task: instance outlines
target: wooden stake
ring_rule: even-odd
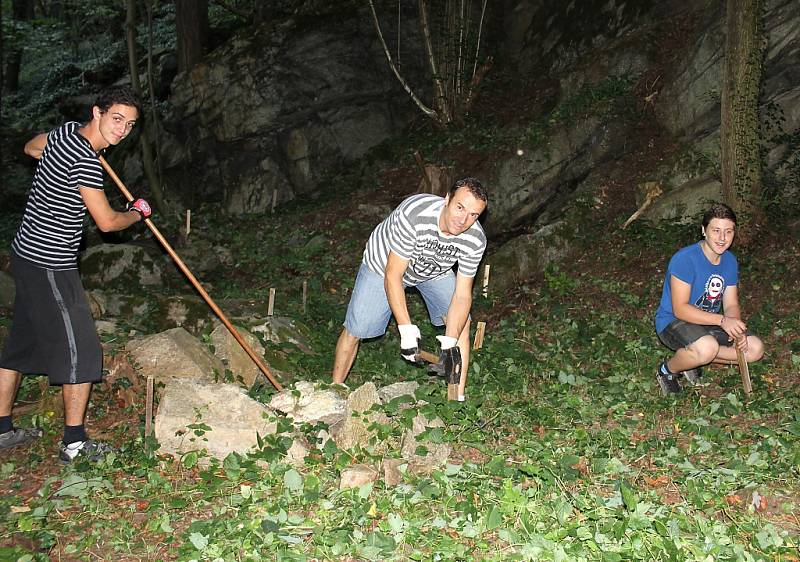
[[[307,280],[303,280],[302,291],[302,311],[305,315],[306,311],[307,298],[308,288],[308,284]]]
[[[267,314],[268,316],[272,316],[274,311],[275,289],[270,287],[269,294],[268,309]]]
[[[738,365],[744,389],[745,395],[749,397],[752,392],[752,385],[749,373],[749,367],[745,356],[741,349],[736,346]]]
[[[476,330],[473,345],[473,349],[476,350],[482,348],[486,326],[486,322],[477,322]]]
[[[484,274],[483,283],[482,294],[484,298],[488,298],[488,288],[490,273],[490,264],[486,264],[484,268]]]
[[[187,208],[186,212],[185,227],[185,233],[188,238],[191,228],[191,210]]]
[[[277,202],[277,190],[274,190],[272,194],[271,211],[274,214],[276,208]]]
[[[146,402],[145,425],[145,438],[150,437],[152,430],[153,409],[154,395],[154,379],[152,376],[148,376],[146,382]]]

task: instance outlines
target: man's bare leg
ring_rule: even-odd
[[[0,416],[7,416],[11,415],[16,395],[21,379],[21,374],[16,371],[0,368]]]
[[[347,377],[355,359],[358,350],[360,339],[352,335],[345,329],[343,329],[337,343],[333,368],[332,377],[334,383],[343,383]]]
[[[90,394],[91,393],[92,383],[81,383],[79,384],[64,384],[62,387],[63,399],[65,414],[65,425],[70,426],[78,426],[84,423],[85,416]]]

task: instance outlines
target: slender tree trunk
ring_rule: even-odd
[[[175,0],[178,67],[179,72],[189,70],[203,58],[208,34],[208,5],[206,0]]]
[[[727,32],[724,77],[721,105],[721,161],[723,194],[726,202],[741,214],[744,223],[758,220],[760,214],[761,176],[760,139],[758,107],[762,71],[761,0],[727,0],[726,28]]]
[[[9,46],[5,57],[6,61],[5,68],[2,75],[1,82],[6,93],[15,93],[19,87],[19,75],[21,67],[22,57],[22,50],[16,45]],[[34,15],[34,4],[25,0],[13,0],[11,16],[13,20],[20,21],[24,21],[32,19]]]
[[[152,132],[147,119],[143,119],[143,130],[139,137],[142,155],[144,173],[150,188],[156,208],[162,215],[166,215],[168,210],[164,199],[162,187],[155,171],[154,160],[150,144]],[[143,99],[138,70],[138,62],[136,42],[136,0],[127,0],[126,33],[131,81],[131,87],[138,96]]]

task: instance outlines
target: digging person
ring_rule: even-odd
[[[676,353],[657,368],[657,380],[664,394],[672,394],[681,392],[680,377],[690,384],[697,383],[701,373],[701,367],[712,362],[720,362],[732,364],[737,362],[737,347],[743,351],[748,362],[757,361],[763,357],[764,349],[762,341],[750,333],[742,319],[738,293],[738,262],[729,249],[734,239],[737,219],[733,210],[726,205],[718,203],[711,206],[703,215],[701,231],[704,239],[678,251],[670,260],[665,277],[660,305],[655,316],[656,331],[661,342]]]
[[[428,194],[418,194],[405,199],[391,214],[374,229],[366,245],[347,311],[343,330],[337,342],[332,377],[335,383],[343,383],[353,364],[361,339],[378,337],[384,334],[392,314],[396,320],[400,336],[401,356],[407,360],[416,363],[419,350],[420,330],[412,323],[407,307],[405,291],[415,287],[423,297],[432,323],[436,326],[445,326],[445,334],[437,337],[441,345],[441,361],[448,379],[459,376],[458,399],[464,401],[469,355],[469,313],[471,308],[473,280],[486,247],[486,237],[478,219],[488,204],[488,195],[481,183],[474,177],[456,181],[445,198]]]
[[[112,88],[100,95],[91,110],[91,119],[86,123],[69,122],[50,132],[37,135],[25,145],[25,153],[39,160],[21,224],[12,243],[11,264],[16,289],[13,324],[0,361],[0,450],[38,439],[43,431],[33,428],[15,428],[12,422],[12,408],[21,379],[21,373],[46,374],[53,385],[61,385],[64,405],[65,427],[59,453],[60,460],[66,464],[81,456],[97,461],[112,449],[107,444],[87,437],[84,421],[92,384],[102,379],[102,349],[77,268],[77,256],[86,209],[102,232],[120,231],[146,218],[151,214],[150,206],[142,198],[130,203],[126,212],[112,210],[103,188],[103,176],[98,154],[109,146],[116,145],[130,134],[140,112],[140,102],[129,88]]]

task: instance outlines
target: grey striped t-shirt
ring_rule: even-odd
[[[43,268],[57,270],[77,269],[77,254],[82,235],[84,219],[86,208],[78,187],[103,189],[103,180],[101,164],[89,141],[77,132],[81,125],[76,122],[68,122],[48,134],[47,143],[36,170],[21,225],[12,243],[13,251],[19,256]]]
[[[375,273],[384,276],[390,250],[410,263],[403,278],[404,286],[413,286],[446,273],[457,263],[459,274],[474,278],[486,247],[486,235],[477,220],[466,232],[456,236],[443,235],[438,226],[440,213],[444,207],[444,198],[427,194],[418,194],[406,199],[383,221],[373,231],[367,243],[362,261]]]

